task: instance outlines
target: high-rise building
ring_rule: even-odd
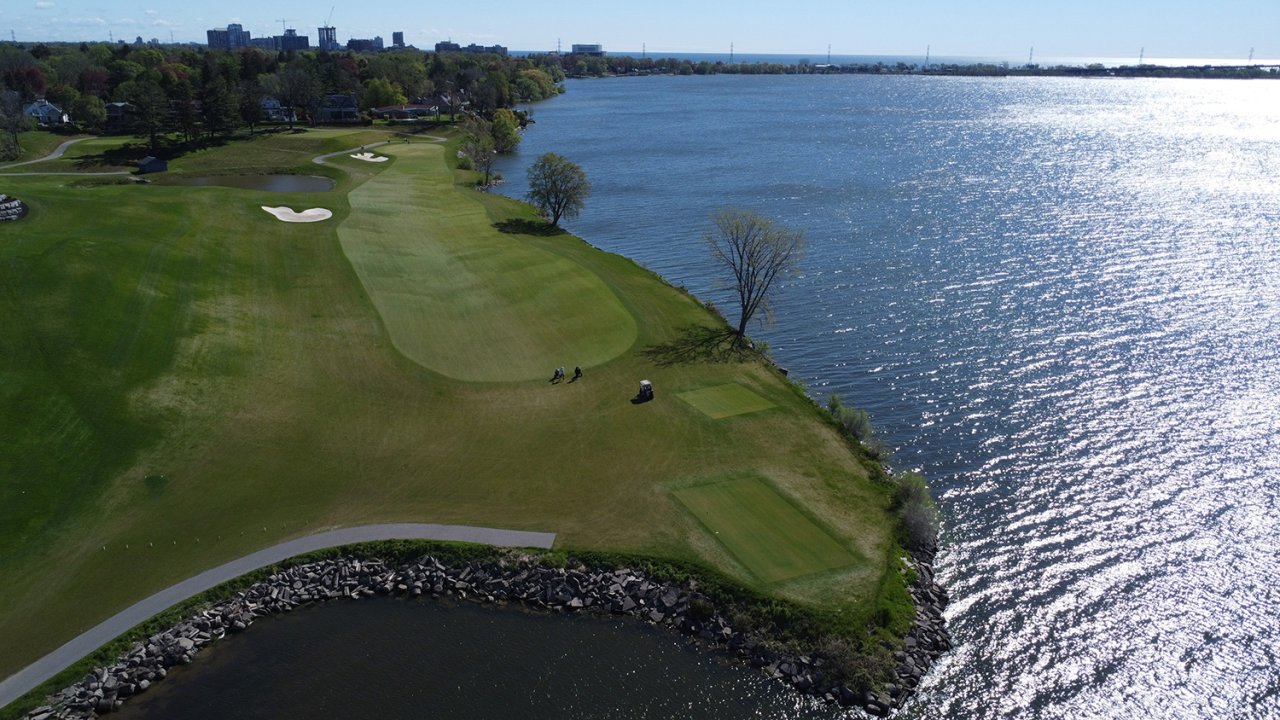
[[[340,47],[336,39],[336,28],[331,26],[318,27],[318,40],[317,45],[320,50],[332,50],[339,49]]]
[[[230,24],[224,29],[211,29],[206,32],[209,49],[235,49],[247,47],[251,44],[251,33],[244,31],[240,24]]]
[[[393,31],[393,37],[392,46],[396,48],[401,48],[405,47],[403,31]]]
[[[298,50],[304,50],[309,48],[309,37],[297,35],[296,30],[291,28],[286,30],[283,36],[277,36],[279,43],[279,49],[283,51]]]
[[[374,52],[384,50],[383,40],[381,36],[376,36],[372,39],[363,39],[353,38],[349,39],[346,45],[347,49],[357,52]]]

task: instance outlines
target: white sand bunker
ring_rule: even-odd
[[[363,152],[361,153],[351,154],[350,157],[352,158],[369,162],[384,162],[390,159],[385,156],[377,156],[370,152]]]
[[[333,213],[329,209],[319,208],[313,208],[297,212],[288,207],[277,207],[261,206],[263,210],[273,215],[278,219],[285,222],[303,223],[323,221],[331,218]]]

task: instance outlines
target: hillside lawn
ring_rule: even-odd
[[[278,132],[173,159],[172,174],[290,171],[336,178],[331,193],[288,194],[111,179],[0,176],[0,191],[24,199],[32,209],[26,220],[0,225],[0,566],[0,676],[6,676],[125,606],[181,579],[281,540],[344,525],[411,520],[557,532],[557,548],[641,553],[702,564],[760,592],[795,601],[857,629],[880,602],[908,602],[889,578],[898,554],[887,493],[803,393],[762,360],[657,364],[648,350],[678,341],[690,328],[722,326],[701,304],[624,258],[602,252],[567,234],[539,232],[530,207],[470,188],[475,175],[452,169],[457,144],[395,143],[377,149],[394,160],[376,165],[340,157],[322,169],[310,157],[383,139],[381,130]],[[727,546],[712,531],[732,524],[734,514],[703,497],[695,514],[684,509],[674,492],[746,474],[767,481],[770,494],[730,493],[724,508],[742,507],[751,523],[766,524],[775,510],[796,528],[808,523],[819,535],[779,533],[771,549]],[[766,411],[715,418],[676,398],[679,393],[734,384],[770,404]],[[109,164],[120,138],[81,142],[50,170]],[[328,207],[335,217],[315,225],[279,223],[259,206]],[[819,572],[805,566],[804,537],[824,538]],[[641,377],[654,381],[659,398],[643,405],[629,402]],[[549,384],[554,367],[585,367],[578,382]],[[761,561],[780,568],[756,576]]]

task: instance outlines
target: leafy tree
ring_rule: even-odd
[[[107,117],[105,104],[99,97],[92,95],[81,95],[71,104],[70,115],[79,127],[90,132],[100,132],[105,125]]]
[[[33,100],[43,96],[47,87],[46,79],[39,67],[32,65],[13,68],[5,72],[2,79],[4,86],[18,91],[23,100]]]
[[[200,120],[200,115],[198,105],[190,83],[184,80],[171,83],[166,91],[172,115],[171,120],[171,125],[183,134],[184,141],[190,142],[197,136]]]
[[[506,154],[514,151],[522,138],[517,131],[517,121],[513,112],[505,107],[494,112],[492,122],[490,127],[494,146],[498,153]]]
[[[316,82],[305,66],[296,61],[281,71],[279,78],[279,99],[282,105],[289,110],[289,127],[292,131],[294,117],[298,108],[307,108],[319,97],[319,90]]]
[[[793,231],[776,226],[772,221],[754,212],[743,210],[724,210],[715,215],[716,232],[705,235],[704,240],[714,259],[730,273],[740,309],[740,317],[735,331],[737,340],[744,338],[747,324],[759,312],[763,312],[762,320],[767,323],[772,320],[771,292],[776,278],[793,273],[803,252],[804,240],[802,231]]]
[[[428,79],[427,69],[419,52],[402,50],[374,54],[368,57],[368,62],[361,72],[361,78],[367,81],[374,78],[382,78],[399,87],[409,100],[431,93],[432,82]]]
[[[82,94],[94,95],[100,98],[110,97],[110,73],[102,66],[91,66],[81,71],[77,80],[78,87]]]
[[[590,185],[582,168],[561,155],[549,152],[541,156],[528,170],[529,192],[526,196],[545,216],[549,216],[552,225],[557,226],[561,218],[574,218],[580,213],[590,192]]]
[[[135,131],[149,138],[149,147],[152,152],[156,152],[158,136],[168,121],[169,109],[168,100],[164,91],[157,82],[150,80],[127,81],[118,91],[133,107],[134,123]]]
[[[404,105],[407,101],[407,97],[397,85],[384,78],[373,78],[366,84],[362,98],[362,104],[365,109],[395,105]]]
[[[251,136],[257,124],[261,121],[263,116],[262,101],[264,94],[262,86],[255,80],[245,80],[240,82],[238,95],[239,103],[238,109],[240,118],[248,127]]]
[[[526,69],[520,71],[516,83],[517,94],[524,100],[535,101],[548,98],[557,94],[555,83],[551,75],[539,69]]]
[[[206,130],[210,135],[231,133],[239,116],[238,102],[224,78],[220,75],[215,77],[205,88],[202,99],[201,106],[203,118]]]

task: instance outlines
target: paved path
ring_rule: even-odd
[[[120,170],[122,171],[88,172],[28,172],[0,173],[0,177],[12,177],[49,176],[64,176],[87,177],[131,175],[133,171]]]
[[[85,137],[70,140],[63,142],[48,155],[40,158],[11,164],[0,165],[0,170],[4,170],[43,162],[60,158],[69,146],[83,140],[92,139],[92,137]],[[35,172],[3,173],[2,176],[92,176],[125,175],[131,174],[131,171],[108,171],[104,172]]]
[[[359,147],[326,154],[318,156],[312,159],[315,164],[324,165],[328,159],[338,156],[348,154],[364,151],[377,147],[385,145],[392,144],[392,141],[382,141],[364,145]],[[409,137],[418,138],[424,138],[436,142],[446,142],[447,138],[439,136],[429,135],[406,135]]]
[[[399,539],[420,539],[469,542],[500,546],[550,548],[555,540],[555,533],[534,532],[451,525],[403,523],[371,525],[331,530],[295,539],[258,551],[202,573],[163,590],[129,607],[80,635],[32,664],[0,682],[0,709],[72,664],[149,618],[208,589],[249,572],[307,552],[360,542]]]
[[[57,146],[49,155],[39,158],[22,162],[0,165],[0,169],[4,169],[37,163],[60,158],[69,146],[77,142],[92,138],[86,137],[68,140]]]
[[[389,141],[383,141],[381,142],[371,143],[359,147],[326,154],[315,157],[312,160],[315,164],[324,165],[328,159],[341,155],[358,152],[384,145],[389,144]]]

